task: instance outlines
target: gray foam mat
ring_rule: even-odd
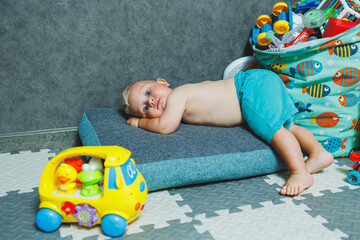
[[[252,178],[164,190],[150,193],[143,213],[137,220],[129,225],[125,233],[120,239],[298,239],[359,239],[358,222],[360,211],[356,210],[360,197],[360,186],[352,186],[346,180],[346,175],[351,170],[352,162],[347,158],[338,158],[330,167],[314,175],[315,183],[312,187],[296,197],[284,197],[278,193],[287,176],[287,171]],[[60,151],[45,149],[37,152],[21,152],[14,154],[8,153],[0,154],[0,160],[2,167],[0,174],[0,225],[1,239],[110,239],[102,233],[100,226],[91,228],[81,227],[76,224],[62,224],[58,230],[52,233],[44,233],[37,229],[34,219],[39,205],[38,186],[42,170],[48,161]]]

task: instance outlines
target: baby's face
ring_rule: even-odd
[[[162,114],[165,109],[166,105],[167,99],[172,90],[168,86],[168,84],[161,81],[155,81],[146,80],[142,81],[138,81],[131,86],[129,90],[128,101],[130,107],[130,111],[133,116],[145,118],[159,118]]]

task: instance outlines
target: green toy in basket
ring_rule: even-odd
[[[335,156],[347,156],[350,150],[359,145],[359,129],[358,127],[360,119],[360,105],[359,101],[360,91],[360,25],[359,25],[343,33],[330,38],[324,38],[295,45],[285,48],[274,48],[267,50],[259,50],[256,45],[253,45],[254,56],[261,62],[263,66],[277,73],[284,82],[289,92],[298,102],[298,107],[300,111],[297,115],[295,123],[310,130],[327,151],[331,152]]]

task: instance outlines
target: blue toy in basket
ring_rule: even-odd
[[[301,1],[294,4],[293,7],[294,8],[293,12],[295,13],[299,13],[303,14],[309,10],[313,8],[315,8],[319,6],[321,1],[309,0],[301,0]]]

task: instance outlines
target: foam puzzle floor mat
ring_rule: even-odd
[[[282,172],[251,178],[164,190],[150,193],[148,197],[144,211],[137,220],[128,225],[125,234],[117,239],[260,239],[360,239],[359,223],[360,217],[359,203],[360,197],[360,187],[349,184],[346,179],[347,174],[352,168],[352,162],[347,158],[338,158],[329,168],[314,174],[315,184],[297,197],[286,197],[279,194],[280,187],[285,183],[288,172]],[[75,224],[62,224],[57,231],[50,233],[41,232],[35,225],[35,216],[38,210],[39,202],[38,189],[40,177],[43,169],[49,160],[59,152],[47,149],[36,152],[0,153],[1,170],[0,175],[0,239],[110,239],[103,234],[99,225],[90,228],[79,226]]]

